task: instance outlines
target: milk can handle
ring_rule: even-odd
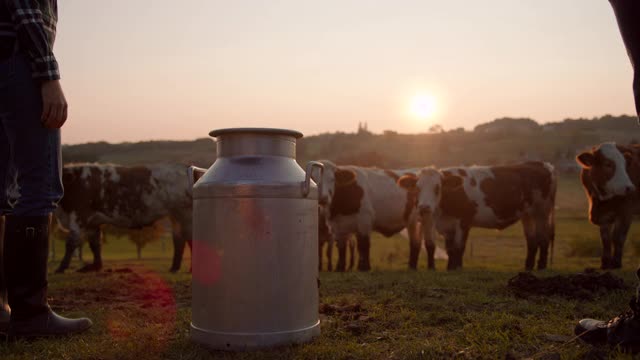
[[[305,180],[302,185],[302,191],[303,197],[307,197],[311,189],[311,175],[314,167],[318,167],[320,169],[320,180],[323,174],[324,169],[324,165],[322,163],[315,161],[311,161],[307,163],[306,168]],[[318,185],[319,197],[322,194],[321,189],[322,184],[321,184],[321,179],[320,182]]]

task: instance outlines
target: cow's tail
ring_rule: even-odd
[[[551,165],[551,176],[552,180],[551,185],[550,202],[551,202],[549,215],[548,222],[548,226],[550,246],[550,267],[554,266],[553,265],[553,260],[555,240],[555,216],[556,204],[557,182],[557,178],[555,170]]]

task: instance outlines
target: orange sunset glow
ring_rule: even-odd
[[[633,99],[629,93],[631,70],[608,2],[579,0],[526,2],[503,0],[463,3],[435,1],[371,2],[362,0],[307,2],[288,0],[282,2],[239,0],[234,2],[194,0],[187,3],[159,0],[150,8],[146,2],[116,0],[107,2],[72,0],[59,2],[60,22],[55,50],[61,65],[63,83],[70,105],[70,120],[64,130],[63,143],[73,143],[103,140],[113,142],[158,139],[191,139],[205,136],[211,129],[240,126],[283,127],[297,129],[308,135],[337,131],[354,131],[359,121],[367,121],[371,131],[392,130],[402,132],[425,132],[431,123],[438,123],[447,129],[473,126],[504,116],[528,116],[541,123],[572,117],[591,117],[612,114],[633,113]],[[436,87],[439,93],[425,93],[434,100],[413,100],[423,92]],[[447,96],[446,112],[442,109],[441,97]]]

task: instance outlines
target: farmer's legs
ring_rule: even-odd
[[[0,334],[4,334],[8,329],[9,322],[10,318],[10,311],[8,303],[7,295],[7,291],[6,284],[4,276],[3,255],[4,231],[4,216],[0,216]]]
[[[640,303],[640,265],[636,272],[638,279],[638,283],[636,293],[636,301]]]
[[[9,328],[10,336],[23,337],[59,335],[82,331],[92,325],[88,319],[71,320],[60,317],[51,311],[47,302],[47,269],[50,217],[63,193],[61,177],[60,131],[47,129],[40,123],[42,103],[39,84],[32,80],[30,66],[26,58],[19,55],[0,63],[0,120],[9,152],[10,174],[7,184],[9,209],[6,217],[4,255],[4,266],[11,316]]]
[[[640,1],[634,0],[609,0],[612,6],[620,29],[621,34],[634,70],[634,75],[633,88],[634,92],[636,109],[638,116],[640,116]]]
[[[613,346],[620,346],[623,350],[640,353],[640,286],[636,294],[629,304],[630,310],[607,322],[591,319],[582,319],[576,327],[575,333],[587,342],[595,344],[600,343],[607,343]],[[634,0],[609,0],[613,7],[624,43],[634,70],[633,88],[637,113],[640,117],[640,1]],[[622,242],[618,240],[616,252],[617,256],[614,257],[614,267],[619,264]],[[626,238],[627,227],[620,227],[619,231],[613,230],[620,233],[614,236],[614,242],[617,235],[622,235]],[[640,283],[640,267],[636,274]]]
[[[12,206],[9,212],[12,216],[42,216],[51,214],[62,196],[60,130],[45,129],[41,123],[42,106],[39,85],[31,79],[29,64],[25,57],[17,56],[0,64],[0,72],[8,78],[0,88],[0,116],[10,156],[9,160],[11,172],[8,181],[8,201]]]
[[[0,333],[5,333],[8,327],[10,312],[8,305],[7,292],[6,284],[4,274],[3,256],[4,242],[4,232],[5,220],[4,215],[7,214],[10,208],[7,197],[7,180],[10,167],[10,158],[8,141],[0,118]],[[5,79],[0,78],[1,85]],[[0,91],[3,88],[0,86]]]

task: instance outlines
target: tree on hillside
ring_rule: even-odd
[[[111,226],[107,226],[103,227],[104,231],[110,236],[121,237],[127,237],[136,247],[137,257],[140,261],[142,257],[142,249],[148,244],[158,240],[168,232],[164,221],[160,220],[151,225],[138,229],[128,229],[118,228]]]
[[[497,119],[491,122],[478,125],[474,128],[474,132],[479,133],[496,133],[523,134],[538,131],[542,129],[540,125],[535,121],[529,118],[510,118],[506,117],[504,118]]]
[[[428,130],[428,132],[433,134],[436,133],[443,133],[445,132],[443,126],[439,124],[435,124],[431,126],[430,126]]]

